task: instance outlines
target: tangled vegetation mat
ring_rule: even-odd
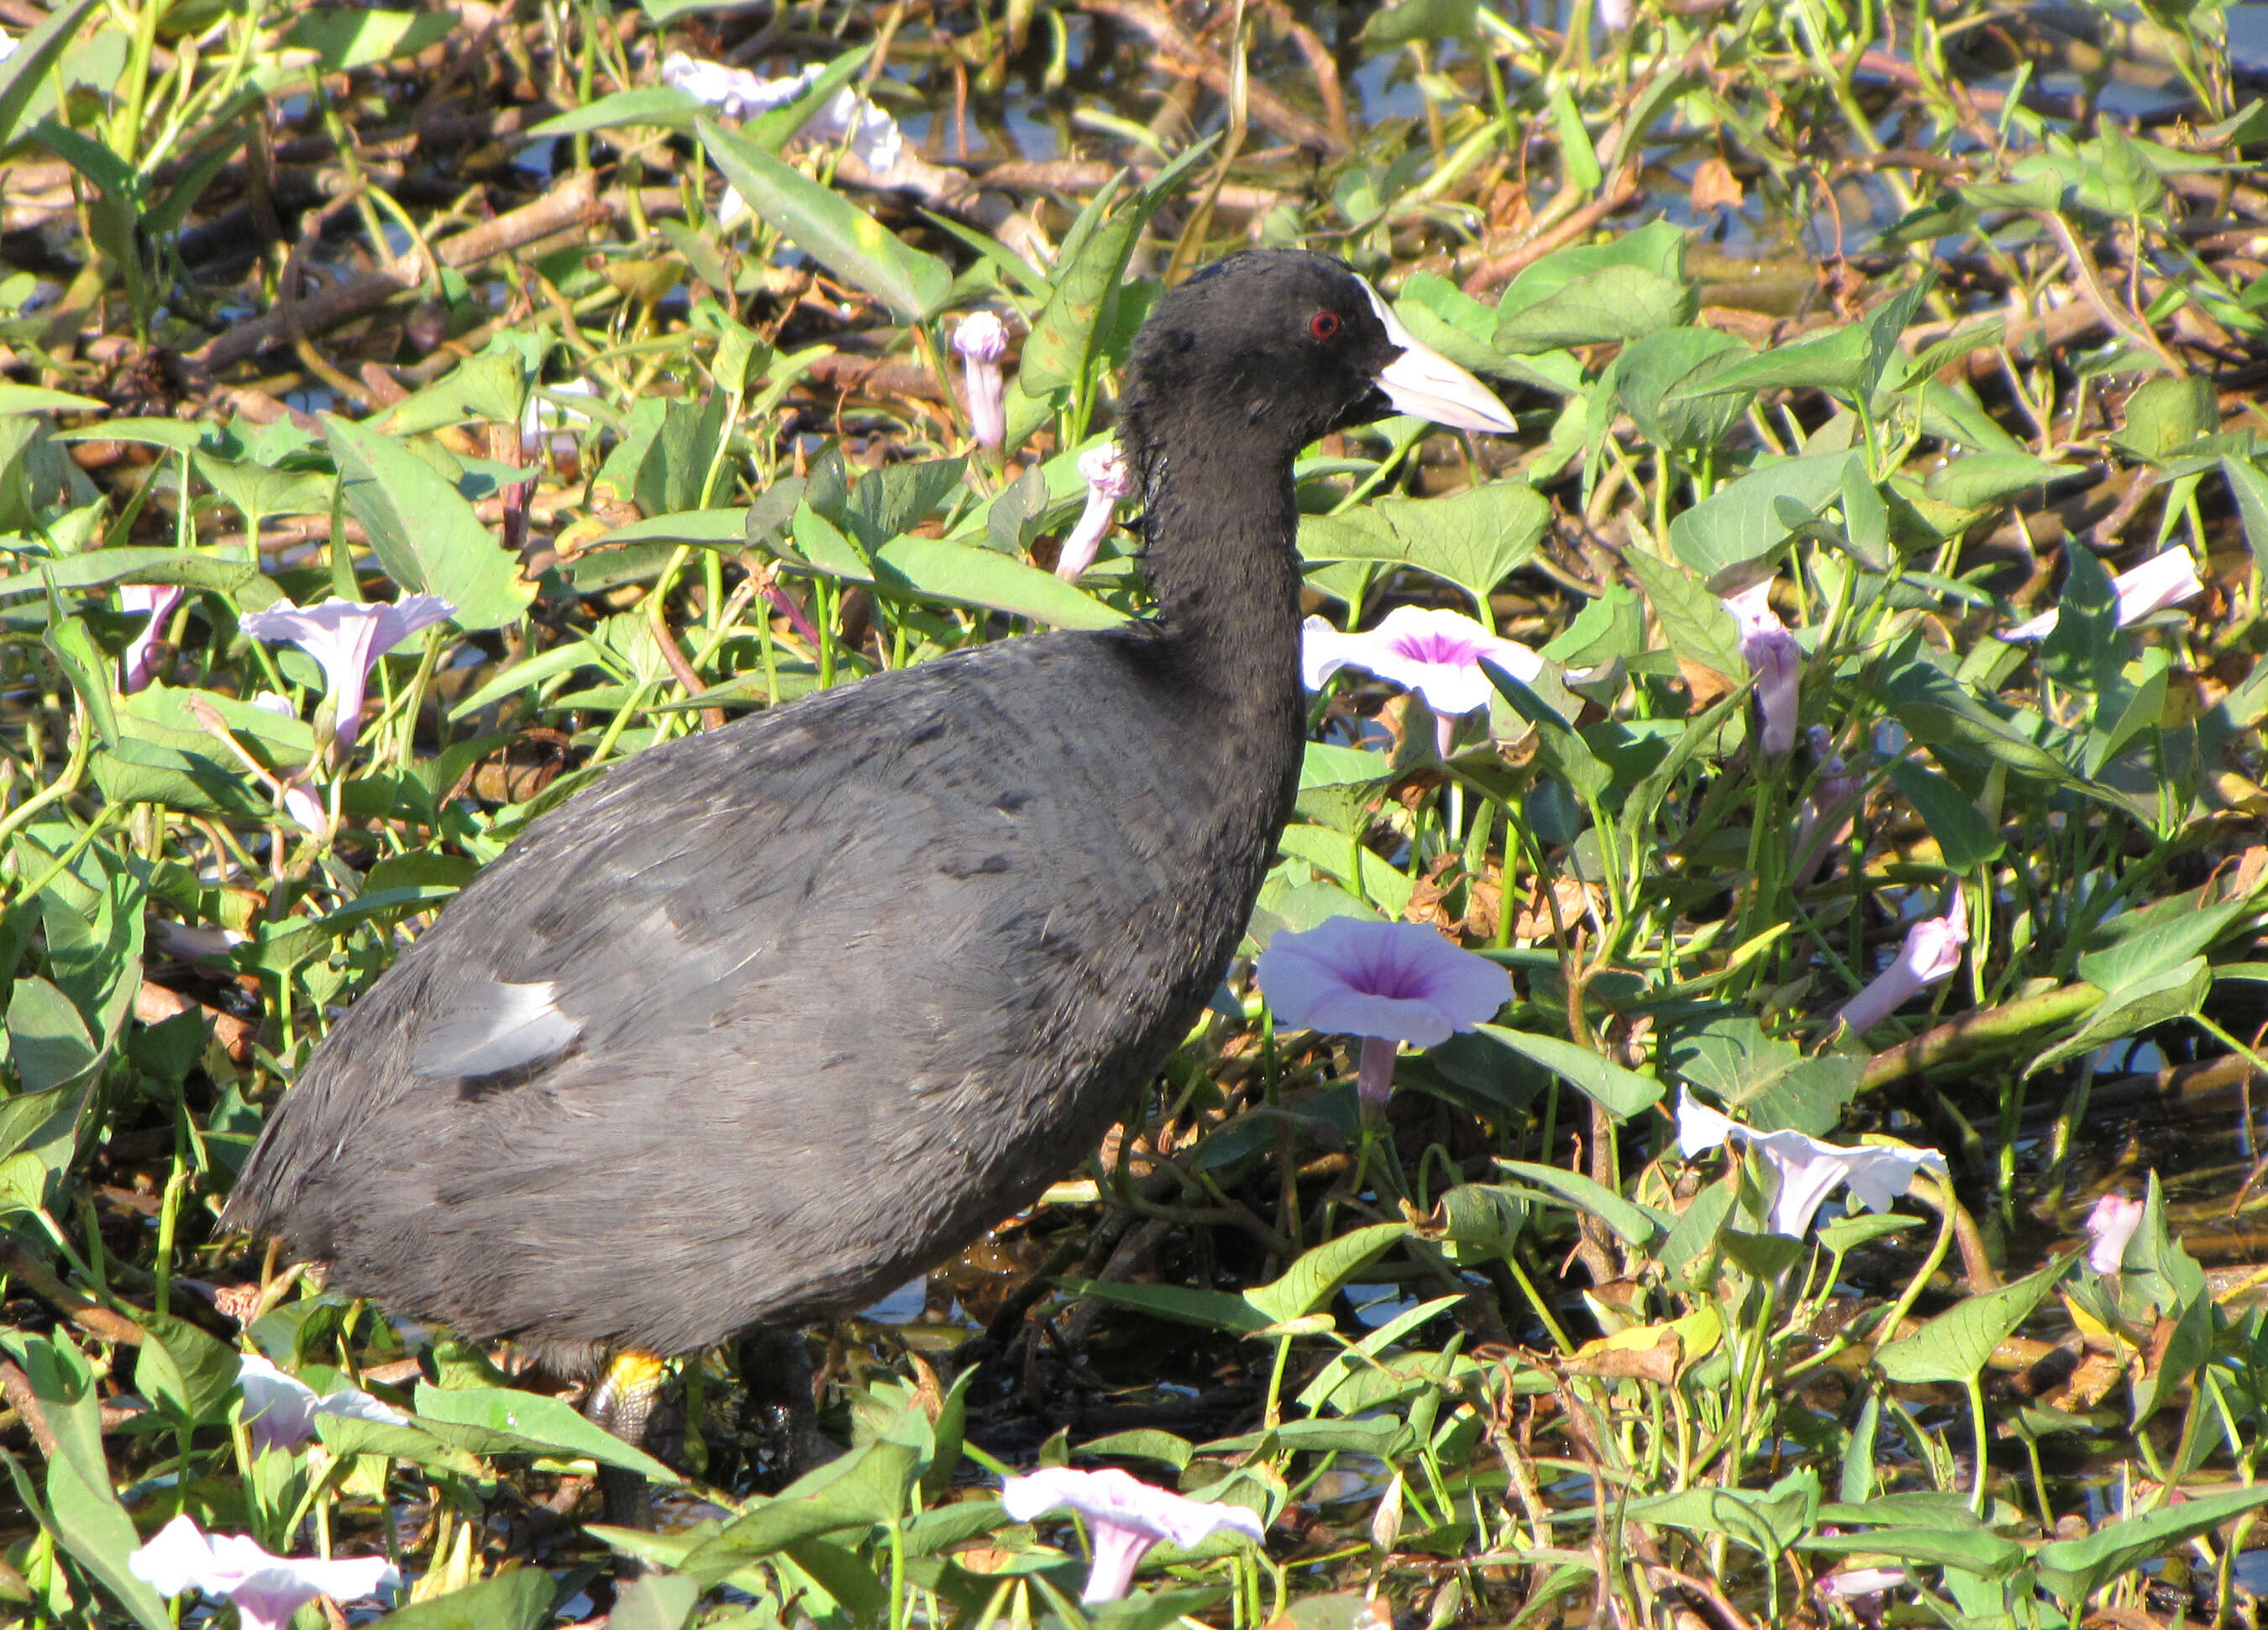
[[[2248,1624],[2268,1585],[2268,1273],[2255,1073],[2268,1026],[2262,558],[2268,557],[2268,39],[2261,6],[1833,0],[1366,4],[521,0],[395,11],[228,0],[0,2],[0,939],[8,1048],[0,1108],[1,1615],[40,1626],[1469,1626]],[[683,1361],[652,1461],[588,1426],[562,1381],[344,1299],[215,1222],[261,1125],[328,1024],[530,820],[652,743],[976,643],[1141,615],[1143,570],[1105,452],[1130,339],[1161,288],[1249,244],[1325,250],[1370,277],[1412,335],[1496,384],[1521,433],[1486,439],[1396,419],[1310,447],[1298,467],[1313,724],[1298,806],[1238,962],[1167,1072],[1034,1209],[866,1317],[806,1334],[834,1457],[787,1485],[752,1351]],[[652,1532],[596,1522],[599,1465],[644,1469],[662,1490]],[[1370,940],[1414,924],[1440,970],[1383,989]]]

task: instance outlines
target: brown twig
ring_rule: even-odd
[[[1992,1008],[1972,1013],[1937,1026],[1910,1041],[1885,1050],[1869,1058],[1860,1079],[1859,1091],[1872,1091],[1935,1066],[1953,1062],[2085,1015],[2101,1004],[2104,993],[2091,984],[2075,983]]]
[[[21,1248],[11,1245],[0,1250],[0,1268],[21,1282],[33,1294],[92,1336],[114,1344],[138,1345],[145,1339],[142,1328],[129,1318],[105,1307],[69,1286]]]
[[[210,1023],[215,1038],[218,1040],[232,1061],[241,1064],[248,1060],[255,1036],[255,1028],[238,1017],[205,1006],[168,988],[144,980],[136,993],[135,1016],[143,1024],[154,1026],[188,1012],[195,1012]]]
[[[2058,211],[2036,210],[2030,212],[2058,241],[2084,299],[2111,328],[2132,343],[2139,344],[2154,353],[2177,379],[2185,375],[2188,370],[2139,318],[2113,301],[2102,284],[2100,272],[2088,247],[2073,233]]]
[[[1283,0],[1266,0],[1266,9],[1284,29],[1304,60],[1314,79],[1326,124],[1336,140],[1349,150],[1351,145],[1344,94],[1336,60],[1312,27],[1299,19]]]
[[[665,661],[689,699],[707,689],[678,644],[667,619],[664,595],[649,595],[650,615],[653,636]],[[722,729],[727,721],[724,709],[714,705],[703,708],[700,712],[704,730]]]
[[[1219,55],[1195,40],[1160,8],[1136,0],[1076,0],[1077,9],[1113,19],[1148,39],[1157,48],[1154,64],[1171,71],[1178,68],[1189,72],[1216,95],[1226,100],[1232,93],[1233,70]],[[1285,140],[1332,158],[1347,151],[1346,144],[1322,125],[1292,107],[1256,81],[1247,84],[1244,93],[1251,119]]]
[[[1463,280],[1462,286],[1465,293],[1478,296],[1498,288],[1534,262],[1584,235],[1611,214],[1632,202],[1640,192],[1638,171],[1634,166],[1624,168],[1598,197],[1570,213],[1557,224],[1515,247],[1484,258]]]
[[[544,198],[445,240],[433,248],[444,266],[460,269],[575,227],[586,220],[598,205],[594,175],[584,173],[565,179]],[[318,334],[372,312],[397,296],[418,289],[423,280],[408,269],[388,269],[325,288],[313,295],[295,300],[298,321],[306,334]],[[291,337],[291,321],[281,309],[230,328],[185,358],[195,366],[217,372]]]
[[[52,1458],[57,1451],[59,1442],[26,1373],[11,1361],[0,1360],[0,1390],[26,1427],[44,1457]]]

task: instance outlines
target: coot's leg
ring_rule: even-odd
[[[798,1329],[759,1326],[742,1336],[737,1355],[750,1422],[774,1449],[773,1471],[781,1486],[790,1483],[834,1455],[817,1432],[811,1362],[802,1334]]]
[[[592,1421],[634,1448],[644,1449],[666,1374],[661,1358],[632,1348],[615,1354],[585,1404],[585,1414]],[[601,1464],[599,1471],[605,1522],[612,1525],[644,1529],[652,1525],[646,1479],[633,1471]]]

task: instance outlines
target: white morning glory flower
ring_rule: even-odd
[[[2114,1193],[2107,1193],[2099,1198],[2082,1227],[2088,1243],[2088,1265],[2099,1274],[2112,1275],[2121,1272],[2128,1244],[2141,1222],[2146,1208],[2145,1202]]]
[[[453,616],[456,608],[438,595],[406,594],[396,603],[360,603],[335,596],[305,609],[284,604],[244,616],[239,623],[244,633],[266,642],[287,641],[299,645],[323,667],[334,715],[335,744],[342,755],[351,749],[360,731],[368,674],[377,660],[414,633]]]
[[[1310,616],[1303,625],[1301,656],[1304,683],[1308,690],[1317,690],[1342,667],[1358,667],[1422,695],[1438,719],[1440,750],[1447,756],[1453,719],[1487,706],[1495,689],[1480,664],[1485,660],[1527,684],[1534,684],[1544,670],[1543,658],[1521,642],[1498,637],[1477,621],[1451,610],[1401,606],[1389,612],[1372,631],[1352,633],[1338,631],[1320,616]]]
[[[1092,1538],[1094,1559],[1082,1600],[1090,1604],[1124,1597],[1141,1558],[1160,1540],[1187,1550],[1219,1531],[1241,1533],[1258,1543],[1265,1533],[1260,1516],[1246,1508],[1199,1501],[1150,1486],[1117,1469],[1086,1471],[1065,1467],[1051,1467],[1005,1479],[1001,1508],[1013,1521],[1030,1522],[1054,1510],[1069,1509],[1086,1520]]]
[[[1079,455],[1076,463],[1088,487],[1083,514],[1060,549],[1054,574],[1066,582],[1076,582],[1094,560],[1114,520],[1116,504],[1131,490],[1131,476],[1116,443],[1104,443]]]
[[[166,1597],[179,1597],[192,1589],[232,1602],[245,1630],[285,1630],[300,1606],[324,1596],[344,1602],[368,1597],[400,1579],[395,1570],[383,1556],[326,1560],[276,1557],[247,1537],[203,1534],[188,1516],[178,1516],[127,1559],[129,1571]]]
[[[394,1425],[408,1425],[408,1418],[367,1392],[349,1386],[320,1397],[305,1383],[259,1355],[245,1355],[240,1358],[239,1382],[243,1398],[243,1415],[255,1458],[271,1448],[294,1449],[313,1436],[315,1417],[325,1414]]]
[[[1795,638],[1768,603],[1773,579],[1769,579],[1721,601],[1734,617],[1741,630],[1741,652],[1754,677],[1756,699],[1760,718],[1758,745],[1764,755],[1778,757],[1793,749],[1797,725],[1801,652]]]
[[[2122,629],[2144,617],[2201,594],[2205,586],[2186,549],[2176,546],[2111,579],[2117,599],[2117,623]],[[2043,639],[2058,625],[2059,611],[2052,609],[1999,632],[1999,638],[2012,642]]]
[[[119,609],[126,613],[147,612],[149,617],[122,653],[120,687],[122,693],[131,694],[145,687],[156,675],[156,646],[163,640],[166,625],[187,592],[180,586],[129,584],[118,588]]]
[[[1007,331],[1000,318],[990,312],[977,312],[964,319],[956,328],[951,342],[954,350],[964,359],[965,384],[972,434],[982,447],[997,454],[1004,448],[1005,431],[1004,373],[1000,365],[1006,352]]]
[[[659,80],[735,119],[746,119],[787,105],[804,96],[823,70],[821,64],[809,64],[798,75],[769,79],[742,69],[672,52],[664,60]],[[806,122],[801,134],[815,141],[831,144],[850,136],[850,152],[869,170],[880,173],[895,167],[903,140],[896,122],[849,86],[843,86]]]
[[[1756,1132],[1698,1103],[1684,1089],[1677,1110],[1679,1151],[1689,1160],[1737,1138],[1754,1148],[1779,1177],[1779,1190],[1773,1201],[1770,1226],[1776,1234],[1799,1238],[1807,1231],[1820,1205],[1839,1186],[1871,1212],[1883,1212],[1909,1190],[1914,1174],[1927,1170],[1943,1180],[1948,1169],[1939,1153],[1872,1145],[1837,1146],[1794,1131]]]

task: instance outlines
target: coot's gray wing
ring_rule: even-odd
[[[878,678],[641,755],[537,824],[467,889],[319,1048],[261,1143],[232,1215],[330,1261],[341,1286],[475,1335],[512,1334],[563,1354],[622,1343],[677,1352],[712,1343],[755,1319],[796,1320],[852,1306],[960,1245],[1075,1161],[1139,1073],[1153,1069],[1218,974],[1258,879],[1251,832],[1224,830],[1213,765],[1157,746],[1187,732],[1145,682],[1140,638],[1024,639]],[[1231,877],[1208,869],[1225,845],[1248,857]],[[1211,875],[1227,886],[1191,899],[1188,880]]]

